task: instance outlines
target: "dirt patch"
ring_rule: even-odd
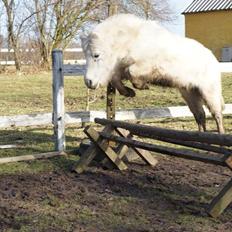
[[[208,216],[205,210],[211,200],[231,177],[231,171],[224,168],[206,164],[174,158],[159,157],[159,164],[153,168],[140,163],[129,165],[129,170],[124,172],[104,170],[100,168],[91,167],[88,172],[80,175],[66,171],[55,171],[37,174],[4,175],[0,177],[0,231],[6,231],[10,230],[17,231],[98,231],[113,231],[117,232],[130,231],[168,231],[172,232],[179,231],[202,231],[206,232],[219,231],[227,232],[231,231],[232,225],[231,219],[232,215],[232,205],[217,219],[213,219]]]

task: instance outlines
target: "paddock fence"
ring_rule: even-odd
[[[53,125],[54,129],[55,145],[55,151],[65,151],[65,126],[69,124],[94,122],[94,118],[107,118],[106,111],[93,111],[65,112],[64,101],[64,76],[83,76],[85,69],[85,65],[75,64],[65,64],[63,58],[63,52],[60,50],[55,50],[52,52],[53,68],[53,89],[52,87],[53,95],[53,112],[23,115],[5,116],[0,116],[0,128],[4,128],[26,126],[36,126]],[[142,119],[165,118],[194,117],[187,106],[173,106],[171,107],[154,108],[144,109],[133,109],[116,111],[116,120],[138,120]],[[226,104],[223,114],[228,115],[232,114],[232,104]],[[210,115],[209,111],[205,109],[208,116]]]

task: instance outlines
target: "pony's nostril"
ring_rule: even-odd
[[[88,79],[87,81],[87,85],[88,87],[92,87],[92,81]]]

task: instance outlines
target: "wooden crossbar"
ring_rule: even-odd
[[[51,152],[35,154],[27,155],[16,156],[12,157],[8,157],[0,158],[0,164],[4,164],[14,162],[25,161],[29,161],[33,160],[40,159],[50,158],[58,156],[66,156],[67,154],[67,152],[60,152],[54,151],[56,152]]]
[[[95,122],[102,125],[110,125],[114,127],[129,130],[132,134],[148,138],[157,139],[157,137],[174,139],[186,141],[191,141],[200,142],[208,144],[212,144],[224,146],[232,146],[232,136],[230,135],[222,135],[204,132],[203,132],[181,131],[177,130],[166,129],[162,128],[144,125],[129,123],[120,121],[95,118]]]
[[[232,150],[227,148],[225,148],[221,146],[215,146],[203,143],[190,141],[181,141],[176,139],[172,139],[159,137],[157,136],[156,140],[157,140],[172,144],[184,146],[189,148],[193,148],[201,150],[208,151],[221,154],[228,156],[230,156],[232,154]]]
[[[210,155],[192,151],[187,149],[183,149],[171,148],[164,146],[158,145],[142,142],[135,140],[124,138],[112,135],[103,132],[99,134],[103,137],[103,138],[114,141],[134,147],[159,153],[172,156],[193,160],[214,164],[222,166],[226,166],[223,157],[213,157]]]
[[[145,153],[141,150],[140,150],[134,146],[130,146],[137,155],[147,164],[152,166],[156,166],[156,165],[158,162],[149,152]],[[131,133],[129,133],[129,136],[125,137],[121,132],[120,130],[116,129],[115,130],[120,136],[120,137],[129,139],[129,141],[133,137]],[[119,153],[120,158],[124,158],[122,157],[126,154]],[[119,142],[120,145],[118,146],[123,145],[129,145],[124,143]],[[103,135],[102,137],[104,137]],[[100,134],[101,136],[101,133]]]

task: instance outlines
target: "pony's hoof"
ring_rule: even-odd
[[[132,89],[128,87],[124,87],[127,89],[127,92],[125,96],[128,97],[135,97],[136,95],[135,91]]]

